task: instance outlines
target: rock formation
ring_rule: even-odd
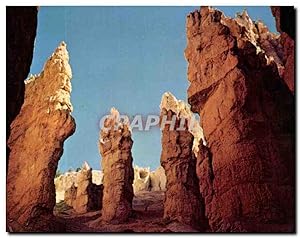
[[[67,189],[64,193],[64,200],[62,201],[66,202],[64,203],[71,207],[74,207],[75,205],[76,198],[77,194],[77,188],[74,183],[73,183],[70,188]]]
[[[24,100],[25,87],[24,80],[27,78],[32,60],[35,36],[36,36],[38,7],[17,7],[7,6],[6,11],[6,78],[6,140],[8,140],[10,133],[10,125],[20,111],[22,105]],[[9,149],[7,146],[7,160],[9,157]],[[8,160],[7,165],[8,167]]]
[[[140,191],[149,191],[151,182],[150,181],[150,168],[141,168],[137,166],[135,166],[134,169],[134,175],[133,188],[134,194],[135,194]]]
[[[156,169],[156,170],[151,172],[150,175],[150,183],[151,191],[165,191],[166,189],[166,177],[165,172],[162,166],[161,166]]]
[[[65,198],[64,196],[66,191],[70,189],[73,184],[76,188],[78,186],[77,179],[77,178],[81,171],[76,172],[74,171],[70,171],[72,172],[67,172],[54,179],[55,186],[56,192],[56,203],[58,203],[61,201],[65,200]],[[92,183],[96,185],[98,185],[102,184],[103,175],[102,171],[98,170],[92,170]]]
[[[294,7],[290,6],[284,6],[280,7],[278,6],[276,7],[271,7],[272,13],[275,18],[277,31],[280,32],[280,41],[283,48],[283,53],[282,60],[284,65],[284,69],[283,78],[290,90],[294,95],[295,87],[295,58],[294,60],[295,54],[295,42],[294,44],[295,36],[295,11]]]
[[[58,228],[55,224],[51,223],[53,208],[55,204],[55,192],[54,179],[58,162],[63,152],[63,143],[65,139],[72,135],[75,130],[75,122],[71,115],[72,107],[70,100],[71,85],[70,82],[72,76],[66,44],[62,42],[45,64],[43,71],[38,76],[31,76],[26,82],[25,96],[24,103],[19,113],[11,125],[11,134],[8,141],[8,145],[11,150],[9,160],[10,160],[7,178],[7,211],[8,223],[13,231],[52,231]]]
[[[104,125],[105,127],[101,128],[99,146],[99,150],[102,157],[102,167],[104,176],[103,179],[103,185],[104,187],[103,196],[102,221],[106,222],[117,223],[126,221],[130,215],[132,210],[133,186],[134,172],[132,166],[132,160],[131,149],[133,144],[130,128],[128,123],[120,121],[119,113],[116,109],[112,108],[110,117],[105,120]]]
[[[68,206],[73,207],[76,212],[80,214],[85,213],[90,211],[101,210],[102,206],[103,189],[103,185],[99,185],[92,183],[92,170],[85,161],[81,170],[77,172],[72,172],[76,174],[76,184],[73,182],[71,186],[65,190],[64,195],[64,201]]]
[[[280,51],[275,51],[281,47],[273,47],[272,52],[265,49],[260,37],[259,23],[252,24],[245,13],[234,19],[226,18],[220,11],[203,6],[200,11],[196,11],[188,15],[186,24],[187,30],[187,44],[185,55],[188,62],[188,79],[190,83],[188,90],[188,100],[191,105],[192,111],[200,114],[201,122],[204,131],[207,147],[200,142],[197,159],[197,169],[200,191],[205,203],[205,211],[211,231],[247,231],[251,232],[278,231],[294,231],[294,197],[294,162],[295,158],[294,131],[294,97],[280,76],[279,62],[270,54],[277,55],[280,60]]]
[[[77,213],[85,213],[91,210],[90,207],[91,200],[89,194],[89,189],[92,183],[92,170],[87,163],[88,162],[84,162],[82,168],[78,174],[77,179],[77,184],[76,199],[74,203],[74,208]],[[101,200],[100,196],[98,199]]]
[[[167,179],[167,188],[165,193],[164,210],[164,219],[172,221],[177,221],[181,223],[189,225],[195,228],[199,228],[203,231],[205,228],[204,210],[201,203],[201,199],[198,184],[198,180],[196,174],[196,159],[193,151],[194,137],[190,129],[190,124],[192,113],[188,105],[181,101],[179,101],[170,93],[165,93],[162,98],[161,107],[162,147],[161,160],[161,164],[165,171]],[[171,121],[174,116],[176,117],[174,128],[172,130],[170,124],[163,125],[163,117],[167,117],[167,121]],[[181,126],[183,129],[179,130]]]

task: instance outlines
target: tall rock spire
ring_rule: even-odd
[[[24,231],[55,231],[59,227],[54,223],[53,214],[53,210],[55,203],[55,191],[54,180],[55,174],[59,160],[63,152],[63,143],[75,130],[75,122],[73,118],[70,114],[72,107],[70,100],[71,86],[70,80],[72,76],[66,44],[62,42],[45,64],[43,70],[39,75],[31,76],[26,82],[24,103],[19,114],[11,124],[11,134],[8,141],[8,145],[11,151],[9,158],[10,162],[8,170],[7,183],[7,215],[9,220],[9,224],[13,230]]]
[[[176,99],[172,94],[168,92],[163,95],[160,107],[161,109],[161,115],[162,141],[161,164],[165,171],[167,179],[164,206],[164,219],[171,221],[177,221],[191,226],[204,232],[206,228],[206,220],[204,216],[203,200],[201,198],[198,186],[198,179],[196,173],[196,159],[193,148],[196,143],[198,149],[199,142],[198,137],[194,137],[193,133],[198,136],[200,133],[202,138],[203,136],[202,131],[191,130],[189,124],[192,117],[192,113],[188,105],[182,101]],[[173,121],[175,126],[165,123],[167,121],[169,122]]]
[[[103,181],[104,190],[103,191],[103,202],[101,219],[103,222],[114,223],[121,223],[126,221],[132,213],[133,187],[134,171],[132,165],[132,160],[131,150],[133,143],[131,136],[131,132],[128,124],[121,121],[119,113],[115,108],[112,107],[110,117],[105,120],[104,125],[100,132],[99,149],[102,159]]]

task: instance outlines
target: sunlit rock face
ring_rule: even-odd
[[[53,208],[55,204],[55,192],[54,179],[58,162],[63,152],[63,141],[75,132],[75,122],[71,115],[72,107],[70,101],[71,85],[70,81],[72,76],[66,44],[62,42],[45,64],[42,72],[38,75],[30,77],[26,82],[25,96],[24,103],[20,112],[11,125],[11,134],[8,141],[8,145],[11,151],[9,159],[10,160],[7,178],[7,216],[12,230],[21,231],[53,231],[59,228],[52,220]]]
[[[58,202],[64,201],[64,203],[71,207],[73,207],[76,213],[81,214],[88,212],[97,210],[101,210],[102,205],[103,189],[103,184],[100,185],[93,183],[93,175],[100,173],[94,173],[91,167],[85,161],[82,167],[78,172],[69,172],[59,177],[55,180],[56,192],[56,196],[63,196],[60,200],[56,199],[57,203]]]
[[[175,115],[175,126],[172,130],[170,124],[162,125],[162,143],[161,164],[165,171],[167,179],[164,206],[164,219],[172,221],[176,221],[199,229],[203,231],[205,227],[204,211],[198,186],[198,179],[196,175],[196,159],[193,149],[194,137],[189,128],[188,123],[192,113],[190,110],[188,105],[181,101],[179,101],[170,93],[165,93],[162,98],[160,115],[162,124],[164,115],[170,122]],[[183,124],[179,123],[181,118],[184,122]],[[182,129],[178,130],[181,125]]]
[[[81,170],[77,172],[73,171],[69,172],[67,172],[54,179],[56,194],[56,203],[58,203],[66,199],[64,198],[65,192],[69,189],[70,189],[73,184],[77,187],[78,185],[77,181],[78,179],[78,175],[80,174]],[[92,170],[92,183],[96,185],[98,185],[102,184],[103,175],[102,171],[98,170]]]
[[[76,199],[74,203],[74,208],[77,213],[85,213],[89,211],[90,211],[90,206],[91,200],[89,194],[89,188],[92,184],[92,170],[89,165],[85,162],[77,176],[77,182]],[[100,196],[98,200],[101,200]]]
[[[205,202],[205,212],[208,219],[211,231],[294,231],[294,162],[295,158],[294,149],[294,99],[292,94],[281,77],[280,64],[272,54],[278,52],[277,57],[281,59],[280,52],[274,47],[275,51],[269,52],[263,44],[260,32],[269,35],[264,27],[260,31],[261,23],[252,23],[245,13],[236,19],[230,19],[225,17],[222,12],[211,8],[202,7],[200,11],[196,11],[188,15],[186,23],[187,37],[187,44],[185,55],[188,62],[188,79],[190,83],[188,90],[188,100],[193,111],[199,113],[207,145],[199,144],[196,169],[199,180],[200,192]]]
[[[150,175],[151,187],[151,191],[165,191],[166,189],[166,182],[167,180],[165,172],[162,166],[159,166],[156,170],[151,172]]]
[[[148,191],[151,189],[150,186],[151,182],[150,181],[150,168],[141,168],[137,166],[135,166],[134,169],[134,175],[133,188],[134,194],[140,191]]]
[[[25,87],[24,81],[27,77],[30,70],[30,66],[32,61],[35,37],[36,37],[38,7],[19,7],[7,6],[6,9],[6,137],[8,141],[10,133],[10,125],[20,111],[22,105],[24,101]],[[9,157],[9,149],[7,146],[7,160]],[[7,167],[9,161],[7,161]]]
[[[284,66],[283,78],[286,83],[293,94],[295,90],[295,58],[294,60],[295,54],[295,41],[294,43],[295,37],[295,10],[293,6],[286,6],[278,7],[280,6],[271,7],[272,13],[275,18],[277,31],[280,32],[280,41],[283,48],[283,54],[282,59]]]
[[[114,223],[119,223],[127,221],[132,211],[133,187],[134,171],[132,165],[132,160],[131,149],[134,141],[131,138],[131,132],[128,124],[120,120],[119,112],[116,109],[112,108],[110,118],[107,118],[104,123],[105,128],[102,128],[100,133],[99,150],[102,158],[101,162],[104,176],[103,181],[104,190],[103,191],[103,201],[102,214],[101,218],[103,222]]]
[[[76,198],[77,194],[77,188],[74,183],[69,188],[64,191],[64,203],[69,206],[72,207],[76,206],[75,205]]]

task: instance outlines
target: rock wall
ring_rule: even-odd
[[[134,174],[133,189],[135,194],[141,191],[165,191],[166,187],[166,177],[164,169],[160,166],[154,171],[150,172],[149,168],[143,168],[136,165],[134,169]],[[65,200],[65,195],[67,191],[71,188],[73,184],[76,188],[78,185],[77,179],[80,172],[70,171],[72,172],[67,172],[54,179],[55,186],[56,192],[56,203],[58,203]],[[99,170],[92,170],[92,183],[95,185],[102,185],[103,176],[103,172]]]
[[[295,37],[295,8],[292,6],[286,6],[278,7],[280,6],[271,7],[272,13],[275,18],[277,31],[280,32],[280,41],[283,48],[283,53],[282,60],[284,65],[284,69],[283,78],[290,90],[294,95],[295,87],[295,41],[294,43]]]
[[[64,200],[66,200],[65,199],[64,195],[67,190],[70,189],[73,184],[76,188],[78,185],[78,181],[77,183],[78,178],[78,174],[79,175],[81,171],[76,172],[74,171],[70,171],[72,172],[67,172],[54,179],[56,194],[56,203],[58,203]],[[92,170],[92,183],[96,185],[98,185],[102,184],[103,175],[102,171],[98,170]]]
[[[148,191],[152,188],[150,188],[151,183],[150,178],[150,168],[141,168],[137,166],[135,166],[134,169],[134,173],[133,190],[134,194],[135,194],[140,191]]]
[[[71,85],[70,82],[72,76],[66,44],[62,42],[45,64],[42,72],[38,75],[32,76],[25,82],[26,86],[24,103],[18,115],[11,125],[11,134],[8,141],[8,145],[11,151],[9,159],[10,160],[7,177],[7,213],[8,223],[13,231],[52,231],[58,229],[57,225],[51,223],[53,210],[55,203],[55,192],[54,179],[58,162],[63,152],[63,143],[75,130],[75,122],[71,115],[72,107],[70,100]]]
[[[161,166],[156,169],[156,170],[151,172],[150,175],[150,183],[151,191],[165,191],[166,189],[166,182],[167,180],[165,172],[162,166]]]
[[[101,128],[99,145],[99,149],[102,159],[102,167],[104,176],[103,181],[104,190],[103,193],[102,222],[119,223],[126,221],[132,213],[133,186],[134,172],[132,166],[132,160],[131,150],[133,143],[129,126],[129,124],[121,122],[119,117],[119,113],[116,109],[112,108],[110,118],[107,118],[104,123],[105,127]]]
[[[103,189],[103,185],[94,184],[92,179],[93,171],[86,162],[83,165],[81,170],[77,172],[73,172],[76,176],[76,184],[73,182],[71,186],[65,189],[64,196],[64,201],[68,206],[73,207],[76,212],[80,214],[92,211],[101,210],[102,206]],[[56,194],[60,192],[57,191]]]
[[[171,93],[165,93],[162,98],[161,107],[161,122],[163,122],[163,116],[167,117],[167,121],[171,121],[173,116],[176,117],[174,129],[170,129],[171,125],[167,124],[164,127],[161,123],[162,129],[162,143],[161,164],[165,171],[167,179],[167,183],[165,195],[164,208],[164,219],[172,221],[177,221],[181,223],[186,224],[204,231],[206,226],[205,222],[203,206],[198,186],[198,179],[196,175],[196,159],[193,151],[194,135],[190,132],[188,124],[192,113],[187,105],[182,102],[177,100]],[[182,130],[178,130],[180,125],[184,125]],[[180,119],[184,122],[181,124]]]
[[[200,143],[197,158],[197,170],[200,190],[205,202],[205,211],[211,231],[246,231],[250,232],[281,231],[294,231],[294,212],[295,206],[294,181],[295,177],[294,170],[295,155],[294,134],[294,97],[280,76],[280,69],[275,58],[270,55],[257,38],[258,28],[245,27],[245,24],[257,27],[257,23],[253,25],[245,14],[233,19],[226,18],[220,11],[202,6],[201,11],[196,11],[188,15],[186,23],[187,35],[187,44],[185,55],[188,62],[188,79],[190,83],[188,90],[188,100],[191,105],[192,111],[199,113],[206,140],[207,147]],[[273,52],[279,56],[281,52]]]
[[[30,66],[32,61],[35,36],[36,36],[38,7],[17,7],[7,6],[6,9],[6,140],[8,140],[10,133],[10,125],[20,111],[22,105],[24,100],[25,86],[24,81],[27,77],[30,70]],[[7,146],[7,160],[9,157],[10,150]],[[7,168],[8,166],[8,159],[7,161]]]

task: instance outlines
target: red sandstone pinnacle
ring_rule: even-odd
[[[63,141],[75,132],[75,122],[71,115],[72,107],[70,100],[71,85],[70,82],[72,76],[66,44],[63,41],[47,61],[41,74],[36,76],[32,76],[26,81],[25,96],[24,103],[20,112],[11,125],[11,134],[8,141],[8,145],[11,151],[9,159],[10,160],[7,178],[7,212],[8,224],[13,231],[54,231],[59,228],[53,222],[53,209],[55,205],[55,192],[54,179],[58,162],[63,152]]]
[[[185,53],[188,63],[188,79],[190,83],[188,91],[188,99],[193,111],[200,114],[202,125],[207,143],[207,147],[199,143],[199,150],[197,158],[197,173],[199,180],[200,192],[205,201],[205,213],[208,219],[211,231],[246,231],[250,232],[277,231],[294,231],[294,204],[295,200],[294,187],[294,164],[295,160],[294,129],[294,97],[280,77],[278,63],[256,38],[257,31],[251,25],[247,16],[241,16],[242,19],[228,19],[220,11],[202,6],[200,11],[193,12],[187,18],[187,45]]]
[[[101,220],[104,222],[113,223],[121,223],[127,221],[132,211],[133,187],[134,172],[132,166],[132,159],[131,150],[133,143],[131,136],[131,132],[128,124],[120,122],[119,113],[116,109],[112,108],[111,111],[111,117],[105,120],[104,124],[109,130],[102,128],[100,134],[99,149],[102,159],[102,167],[104,176],[103,181],[104,190],[103,191],[103,203]]]
[[[173,95],[169,93],[165,93],[163,96],[161,106],[161,122],[163,116],[167,116],[168,121],[172,121],[172,116],[176,115],[176,124],[174,130],[170,130],[170,125],[166,125],[163,129],[162,134],[162,143],[161,164],[165,171],[167,178],[167,182],[164,205],[164,219],[172,221],[177,221],[181,223],[186,224],[204,231],[206,224],[205,224],[203,204],[200,195],[198,185],[198,180],[196,174],[196,159],[193,150],[194,135],[189,130],[188,125],[189,117],[192,114],[188,107],[181,101],[177,101]],[[177,131],[177,129],[180,125],[180,118],[185,120],[184,130]]]

